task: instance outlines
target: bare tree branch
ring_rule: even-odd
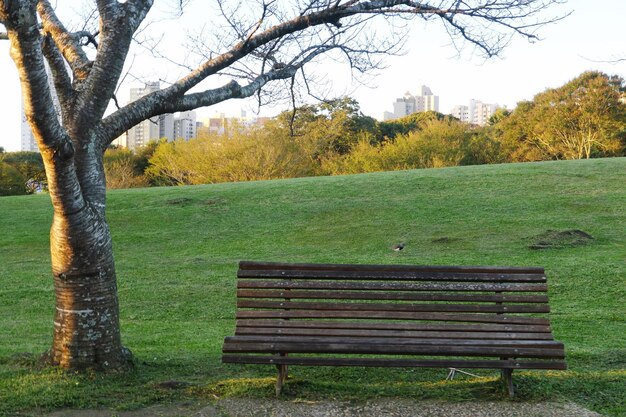
[[[75,128],[86,129],[100,121],[116,89],[132,40],[133,35],[144,19],[152,4],[152,0],[130,0],[124,3],[110,0],[98,2],[99,9],[109,18],[102,20],[100,33],[101,41],[94,62],[82,90],[84,93],[79,95],[76,118],[78,122]],[[98,91],[98,94],[90,94],[94,91]]]
[[[234,80],[221,87],[197,93],[188,94],[175,101],[163,100],[167,95],[167,89],[157,91],[127,105],[124,109],[128,111],[118,111],[105,119],[100,130],[108,134],[100,133],[99,136],[113,137],[107,145],[115,138],[128,129],[128,125],[133,126],[143,120],[162,114],[188,110],[213,105],[231,98],[243,98],[250,97],[270,81],[293,78],[300,68],[311,61],[317,56],[326,52],[336,46],[329,46],[315,49],[305,56],[280,68],[259,75],[246,85],[242,86]],[[148,108],[145,104],[158,99],[158,106],[154,106],[148,117],[141,111]]]
[[[606,59],[598,59],[600,60],[583,57],[582,58],[591,62],[598,63],[618,64],[626,61],[626,57],[619,57],[612,59],[604,60]]]
[[[363,72],[378,66],[380,62],[373,59],[375,55],[397,50],[398,42],[378,50],[367,44],[359,46],[355,42],[365,22],[375,16],[404,15],[441,18],[450,29],[450,33],[474,44],[488,56],[496,55],[508,41],[508,37],[494,30],[486,31],[485,26],[496,25],[510,32],[519,34],[529,39],[535,39],[533,29],[546,23],[560,20],[563,16],[546,20],[528,21],[523,19],[532,17],[549,5],[562,0],[517,0],[512,2],[504,0],[489,0],[480,2],[450,1],[449,7],[436,7],[425,3],[403,0],[386,0],[318,2],[310,1],[299,15],[274,25],[268,21],[265,30],[260,29],[270,12],[269,3],[262,3],[261,18],[251,26],[234,19],[221,0],[217,4],[239,41],[228,51],[210,58],[193,71],[167,88],[150,94],[133,103],[129,109],[134,115],[128,118],[115,114],[104,120],[105,126],[115,119],[116,132],[121,128],[127,129],[142,120],[161,113],[187,110],[192,102],[199,106],[206,106],[230,98],[249,97],[248,89],[256,86],[260,88],[273,79],[285,79],[276,75],[302,67],[298,63],[298,57],[320,55],[312,52],[319,48],[320,53],[335,49],[342,52],[353,69]],[[231,76],[254,79],[246,88],[239,88],[237,83],[230,83],[219,89],[186,95],[191,89],[210,76],[223,72],[226,68]],[[245,62],[256,59],[260,62],[260,72],[256,73]],[[290,62],[283,62],[279,54],[292,55]],[[341,19],[356,18],[345,24],[338,24]],[[468,23],[470,19],[480,23],[474,26]],[[128,120],[124,126],[118,124],[123,120]],[[124,107],[117,112],[128,111]]]
[[[71,78],[66,69],[65,62],[62,55],[58,49],[51,36],[49,34],[44,36],[44,40],[42,46],[42,50],[51,69],[53,77],[56,92],[62,107],[72,108],[73,104],[74,94],[75,92],[72,86]]]
[[[35,5],[28,2],[7,2],[0,0],[0,20],[7,27],[11,44],[11,55],[16,64],[23,91],[25,115],[37,140],[45,165],[51,169],[47,173],[52,202],[56,212],[63,213],[72,213],[83,208],[85,203],[73,161],[74,148],[68,134],[62,127],[57,117],[48,83],[42,53],[32,53],[32,51],[40,51],[41,37],[38,27]]]
[[[65,59],[69,64],[76,80],[82,80],[86,78],[90,71],[91,63],[82,49],[79,40],[68,31],[58,18],[53,8],[48,0],[39,0],[37,6],[39,14],[41,18],[43,32],[50,35],[63,55]]]
[[[117,14],[118,10],[118,2],[114,0],[97,0],[96,3],[99,13],[103,19],[107,19]]]
[[[97,32],[93,34],[91,32],[84,30],[76,32],[72,34],[79,39],[81,39],[79,40],[86,39],[85,40],[81,42],[81,46],[86,46],[90,44],[94,46],[97,50],[98,46],[98,42],[96,38],[98,36],[99,32]]]
[[[290,136],[293,137],[295,136],[294,127],[295,120],[296,118],[297,108],[295,98],[295,93],[294,89],[295,81],[295,75],[291,78],[290,87],[290,93],[292,101],[292,112],[290,118],[289,126]]]

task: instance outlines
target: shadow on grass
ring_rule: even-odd
[[[404,397],[419,400],[442,399],[446,401],[491,400],[501,400],[507,398],[506,391],[498,378],[488,377],[462,381],[414,382],[392,382],[354,383],[341,379],[336,381],[324,380],[312,380],[295,377],[288,380],[284,388],[280,398],[287,400],[302,398],[313,400],[333,400],[358,401],[386,397]],[[263,377],[261,378],[236,378],[223,380],[205,387],[196,389],[199,395],[208,395],[219,398],[226,397],[241,397],[266,398],[275,396],[275,377]]]
[[[25,410],[47,411],[64,408],[83,409],[108,408],[118,410],[131,410],[158,404],[188,401],[211,403],[221,398],[230,397],[273,398],[276,375],[274,367],[249,365],[221,365],[214,359],[194,357],[168,362],[138,362],[137,368],[124,374],[73,373],[51,368],[42,369],[32,366],[32,361],[19,358],[0,361],[0,415],[14,415]],[[289,379],[283,389],[283,399],[288,400],[303,398],[314,400],[362,400],[391,397],[457,402],[470,401],[510,401],[496,370],[474,370],[478,377],[460,374],[452,381],[445,380],[447,373],[446,369],[418,369],[303,367],[291,367]],[[572,356],[569,371],[514,371],[516,391],[515,401],[571,401],[609,416],[626,415],[626,375],[622,351],[609,351],[602,355],[579,353]],[[596,369],[587,369],[587,364],[594,364]]]
[[[452,381],[446,381],[440,370],[403,370],[368,368],[329,368],[333,371],[317,368],[295,368],[283,389],[282,398],[289,400],[304,398],[312,400],[354,400],[359,401],[384,397],[398,397],[419,400],[433,400],[457,402],[470,401],[509,401],[507,392],[496,371],[480,371],[484,376],[476,377],[462,376]],[[613,368],[602,371],[573,370],[563,371],[517,371],[513,373],[516,395],[512,401],[521,402],[550,401],[571,401],[604,415],[613,416],[626,415],[626,369]],[[267,398],[274,396],[275,375],[253,376],[255,367],[244,366],[242,370],[245,376],[223,379],[195,389],[196,395],[210,398],[237,397]],[[610,363],[610,358],[601,358],[602,363]],[[267,374],[259,369],[259,373]]]

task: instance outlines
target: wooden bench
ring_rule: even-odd
[[[300,264],[253,262],[240,262],[237,286],[237,318],[235,336],[225,338],[222,359],[224,363],[269,364],[278,366],[277,396],[287,378],[287,365],[465,368],[487,368],[500,369],[510,396],[513,396],[512,371],[518,369],[566,369],[563,344],[553,339],[549,319],[539,314],[549,312],[546,277],[542,268],[381,265]]]

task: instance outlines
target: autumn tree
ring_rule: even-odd
[[[0,38],[10,41],[11,56],[18,70],[26,117],[35,137],[45,165],[54,215],[50,234],[52,267],[56,300],[53,343],[49,355],[50,363],[71,369],[125,369],[129,364],[130,352],[121,345],[116,277],[110,233],[106,220],[106,185],[103,154],[114,139],[141,121],[160,115],[213,105],[228,99],[257,96],[262,104],[276,93],[293,91],[297,87],[310,85],[307,68],[330,53],[335,58],[342,57],[356,72],[374,69],[384,53],[397,51],[403,35],[393,28],[394,16],[408,28],[412,17],[443,25],[460,47],[465,43],[490,56],[498,54],[514,34],[536,40],[535,30],[553,18],[543,16],[544,9],[562,0],[439,0],[426,2],[403,0],[338,0],[258,1],[230,4],[225,0],[211,2],[206,14],[220,13],[223,23],[216,25],[214,34],[197,47],[205,59],[167,87],[109,113],[107,109],[115,97],[134,38],[147,16],[153,4],[153,0],[96,0],[91,2],[98,27],[92,32],[89,25],[74,31],[48,0],[0,0]],[[217,87],[207,87],[202,82],[217,76],[231,80]],[[368,31],[376,20],[386,20],[388,33]],[[45,63],[50,67],[55,90],[50,89]],[[61,121],[57,115],[53,95],[60,104]],[[189,2],[180,0],[177,4],[181,8]],[[289,80],[284,84],[275,84],[280,80]]]
[[[392,140],[388,140],[380,144],[374,143],[368,140],[361,140],[350,154],[340,155],[329,155],[322,160],[322,172],[326,174],[346,174],[379,171],[386,171],[453,166],[460,165],[467,156],[473,156],[469,148],[473,134],[468,129],[467,125],[451,117],[438,119],[433,111],[431,117],[423,119],[419,126],[405,134],[399,134]]]
[[[428,111],[424,112],[417,112],[397,119],[380,122],[380,131],[379,142],[383,142],[385,140],[393,140],[400,135],[406,135],[416,130],[421,130],[427,123],[437,120],[450,120],[453,116],[447,116],[441,113],[434,111]]]
[[[21,152],[13,152],[5,154],[4,158],[0,158],[6,163],[12,166],[18,170],[25,179],[36,181],[40,183],[45,183],[46,177],[42,158],[39,153],[33,152],[19,151]]]
[[[161,142],[149,160],[149,165],[145,172],[150,182],[159,185],[183,185],[206,184],[223,182],[246,181],[304,176],[311,171],[302,168],[300,147],[286,132],[260,128],[248,129],[230,128],[228,136],[210,132],[200,134],[198,138],[187,141],[180,139],[173,142]]]
[[[348,97],[338,97],[340,98],[329,99],[317,104],[307,105],[295,108],[291,111],[286,111],[279,114],[275,121],[266,125],[266,130],[272,131],[271,135],[282,136],[289,136],[294,145],[298,148],[303,160],[301,164],[310,166],[309,175],[320,173],[318,167],[322,158],[329,154],[335,154],[344,155],[349,153],[357,142],[365,136],[373,138],[378,136],[378,124],[376,120],[362,113],[359,104],[355,99]]]
[[[589,70],[561,87],[550,89],[536,95],[532,101],[518,103],[517,108],[509,115],[501,115],[493,126],[496,133],[515,160],[572,159],[581,159],[596,156],[615,156],[623,152],[626,138],[626,105],[622,100],[625,82],[619,77]]]
[[[149,184],[144,175],[144,171],[147,164],[141,156],[125,148],[108,148],[104,155],[104,166],[107,185],[108,189],[144,187]]]
[[[15,195],[21,195],[29,193],[26,186],[26,179],[17,169],[0,159],[0,196]]]

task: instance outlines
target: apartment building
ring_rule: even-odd
[[[417,95],[413,95],[407,91],[403,97],[397,99],[393,104],[393,112],[384,112],[384,120],[394,120],[417,112],[434,111],[439,111],[439,96],[434,95],[429,87],[422,85]]]
[[[483,103],[482,101],[471,99],[468,105],[458,105],[453,108],[450,114],[455,117],[464,122],[481,126],[488,124],[490,118],[495,113],[497,109],[502,108],[502,106],[495,104]]]

